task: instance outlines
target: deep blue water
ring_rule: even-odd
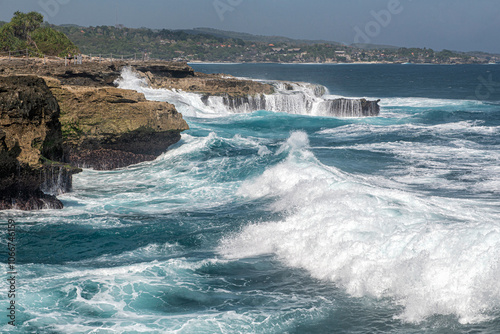
[[[9,217],[17,221],[18,325],[14,330],[6,322],[7,286],[0,294],[0,333],[499,333],[500,325],[500,119],[500,65],[427,66],[419,65],[286,65],[268,64],[192,65],[198,71],[262,79],[302,81],[325,85],[333,96],[381,98],[381,116],[370,118],[332,118],[259,111],[249,114],[189,117],[192,106],[177,102],[191,128],[173,148],[154,161],[107,172],[86,170],[74,178],[74,192],[60,197],[66,206],[63,211],[18,212],[0,212],[0,222],[4,225]],[[151,99],[172,101],[170,93],[135,86]],[[0,257],[2,277],[6,277],[6,231],[2,228]]]
[[[458,99],[500,101],[500,90],[499,65],[404,65],[382,64],[321,65],[271,64],[222,64],[204,65],[190,64],[197,71],[207,73],[224,73],[239,77],[246,77],[260,79],[294,81],[301,81],[324,85],[330,89],[332,93],[348,97],[367,96],[379,98],[402,97],[419,97],[441,99]]]

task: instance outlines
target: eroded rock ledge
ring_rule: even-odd
[[[114,87],[114,81],[119,78],[124,67],[129,67],[149,80],[151,87],[156,88],[178,89],[183,91],[214,95],[226,94],[237,97],[260,94],[273,94],[274,88],[270,85],[250,80],[241,80],[225,74],[207,74],[196,72],[186,63],[178,62],[128,62],[116,61],[112,63],[108,62],[89,62],[78,65],[65,66],[58,63],[50,63],[44,64],[39,62],[29,63],[19,60],[0,63],[0,75],[33,74],[57,79],[62,85],[71,86],[102,87]]]
[[[180,133],[190,128],[171,103],[147,101],[143,94],[131,90],[127,90],[110,87],[94,87],[61,85],[58,80],[51,78],[45,78],[46,82],[57,99],[61,109],[61,116],[62,130],[65,138],[64,143],[69,155],[69,161],[80,167],[101,170],[106,170],[118,168],[145,161],[153,160],[161,154],[167,151],[168,147],[180,140]]]

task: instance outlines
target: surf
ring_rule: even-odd
[[[315,278],[332,282],[346,290],[351,296],[390,300],[404,309],[397,317],[405,321],[418,323],[435,314],[457,316],[462,324],[486,321],[500,305],[500,289],[495,283],[500,271],[496,260],[500,254],[496,246],[500,235],[498,211],[480,210],[474,201],[427,198],[402,190],[382,187],[321,164],[307,148],[307,135],[299,132],[292,134],[285,145],[290,150],[289,157],[283,162],[266,170],[262,175],[246,182],[239,190],[240,195],[252,198],[267,198],[270,202],[269,208],[283,214],[283,220],[254,223],[222,241],[219,250],[224,257],[233,260],[271,254],[290,266],[307,270]],[[470,214],[471,208],[476,214]]]

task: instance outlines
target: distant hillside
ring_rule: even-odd
[[[79,25],[73,24],[61,24],[60,27],[74,27],[79,28],[80,26],[80,28],[84,27]]]
[[[343,45],[328,43],[315,44],[311,41],[301,44],[299,40],[295,40],[283,37],[276,37],[255,36],[247,34],[200,29],[184,30],[155,30],[143,28],[135,29],[118,26],[81,27],[66,25],[64,26],[51,26],[64,33],[87,55],[105,55],[109,57],[112,53],[116,58],[145,57],[172,60],[222,62],[334,62],[338,61],[343,62],[348,60],[344,54],[337,54],[337,50],[347,52],[348,47]],[[258,42],[254,40],[261,40],[266,42]]]
[[[194,35],[201,34],[210,35],[225,39],[240,39],[244,41],[251,42],[267,43],[268,44],[285,43],[292,46],[295,45],[303,45],[326,44],[337,46],[344,46],[345,44],[333,41],[321,40],[312,40],[296,39],[280,36],[271,36],[255,35],[247,33],[220,30],[212,28],[203,28],[198,28],[179,30]],[[358,43],[354,43],[349,46],[356,48],[366,50],[396,50],[401,47],[390,45],[368,44]]]
[[[381,49],[390,50],[396,50],[400,48],[400,47],[389,45],[368,44],[361,43],[354,43],[350,46],[357,48],[365,50],[383,50]]]
[[[500,54],[490,54],[485,52],[479,51],[474,51],[470,52],[466,52],[466,54],[472,57],[478,57],[487,59],[489,61],[500,61]]]
[[[213,62],[270,62],[293,63],[351,63],[355,62],[420,63],[447,64],[470,63],[487,63],[485,58],[447,50],[435,51],[431,49],[409,48],[398,48],[393,46],[373,45],[346,46],[335,42],[321,41],[306,41],[277,36],[259,36],[243,33],[225,31],[208,28],[200,28],[184,30],[155,30],[144,28],[135,29],[118,26],[83,27],[72,25],[50,26],[65,34],[87,55],[102,56],[118,58],[152,58],[170,60]]]
[[[286,37],[280,36],[270,36],[256,35],[244,33],[229,31],[220,30],[211,28],[196,28],[188,30],[182,30],[187,33],[192,34],[206,34],[226,39],[240,39],[244,41],[266,43],[270,44],[281,43],[286,43],[292,45],[301,45],[322,44],[341,45],[341,43],[336,42],[332,41],[320,40],[310,40],[294,39]]]

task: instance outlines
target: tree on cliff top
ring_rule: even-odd
[[[79,53],[78,48],[71,42],[67,36],[60,32],[48,27],[41,27],[43,23],[43,15],[36,12],[24,13],[17,11],[14,15],[10,22],[0,27],[0,51],[14,51],[28,49],[31,54],[57,56],[63,57],[69,54]]]
[[[14,17],[11,20],[10,24],[12,25],[15,36],[20,39],[31,41],[30,33],[40,27],[43,22],[43,17],[40,13],[34,12],[27,13],[27,14],[18,11],[14,13]]]

